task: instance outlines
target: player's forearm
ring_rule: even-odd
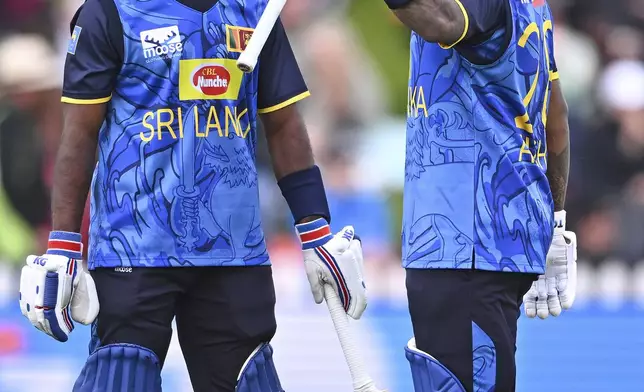
[[[554,149],[550,149],[548,157],[548,164],[547,177],[549,181],[554,203],[555,211],[563,210],[565,202],[569,175],[570,151],[567,138],[557,141],[558,146]],[[547,142],[550,146],[550,141]]]
[[[568,117],[568,108],[564,98],[558,81],[554,81],[553,85],[547,123],[546,136],[548,149],[547,168],[547,178],[548,178],[554,202],[555,211],[563,210],[566,196],[569,175],[570,155],[570,143]]]
[[[54,171],[54,177],[52,193],[52,229],[71,232],[80,232],[86,199],[90,185],[93,169],[95,165],[98,129],[101,123],[96,120],[86,121],[74,114],[70,115],[69,110],[65,110],[65,125],[57,155]]]
[[[290,174],[312,167],[314,164],[314,160],[310,141],[304,124],[299,114],[282,118],[273,119],[271,122],[265,121],[266,135],[273,168],[277,181]]]
[[[72,141],[67,138],[63,137],[57,156],[54,174],[54,179],[52,195],[52,220],[53,230],[57,230],[73,232],[80,232],[81,223],[94,165],[96,141],[76,139]]]
[[[309,139],[303,124],[294,124],[288,124],[277,132],[273,132],[270,137],[267,136],[270,154],[272,161],[273,170],[278,181],[291,174],[297,173],[314,167],[314,161]],[[312,221],[319,218],[319,214],[300,218],[296,218],[297,223],[304,223]]]
[[[273,168],[276,178],[278,181],[289,175],[307,170],[314,166],[314,160],[309,138],[304,124],[299,116],[290,116],[281,123],[272,125],[274,129],[267,133],[267,140]],[[296,223],[305,223],[317,219],[320,215],[312,215],[304,217],[296,218]]]
[[[304,223],[321,217],[330,223],[330,214],[320,170],[314,163],[313,155],[307,131],[303,122],[294,105],[292,105],[273,113],[266,114],[262,117],[273,167],[280,188],[296,223]]]
[[[424,39],[429,42],[435,42],[447,45],[452,45],[463,39],[467,30],[467,17],[464,9],[461,3],[457,0],[385,0],[399,20],[409,28],[418,34]]]

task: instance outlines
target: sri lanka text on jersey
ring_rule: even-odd
[[[228,59],[193,59],[195,60],[180,60],[179,81],[179,100],[187,104],[173,108],[160,108],[146,112],[142,118],[142,124],[149,132],[143,131],[139,133],[142,140],[148,142],[156,138],[160,141],[163,137],[182,138],[186,132],[193,132],[196,137],[207,138],[211,132],[216,131],[219,137],[227,137],[233,132],[239,137],[245,138],[252,127],[247,108],[241,108],[234,103],[238,101],[243,74],[235,65],[234,60]]]
[[[224,105],[218,109],[215,105],[202,109],[201,105],[195,105],[191,109],[173,108],[161,108],[154,111],[148,111],[143,115],[142,124],[149,132],[140,131],[139,135],[142,141],[148,142],[154,139],[161,140],[166,137],[182,139],[187,132],[193,133],[198,138],[207,138],[211,132],[216,132],[219,137],[229,137],[232,131],[237,137],[246,138],[251,128],[248,112],[246,108],[240,110],[237,106]]]

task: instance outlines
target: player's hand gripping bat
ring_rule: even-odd
[[[325,290],[324,294],[329,311],[347,363],[353,380],[353,388],[354,392],[387,392],[377,388],[374,382],[367,372],[363,361],[354,338],[350,330],[348,318],[337,294],[331,285],[325,285]]]
[[[257,63],[260,54],[287,0],[269,0],[265,9],[261,16],[255,29],[245,49],[241,54],[237,62],[237,67],[242,71],[248,73],[253,71]]]

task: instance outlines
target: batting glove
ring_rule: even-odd
[[[348,316],[354,319],[359,319],[367,306],[366,289],[363,279],[363,259],[361,243],[351,226],[344,227],[341,231],[333,236],[326,219],[320,218],[311,222],[295,225],[302,244],[305,268],[315,302],[319,305],[323,301],[325,283],[331,285],[338,295]]]
[[[22,314],[30,321],[33,326],[51,336],[58,341],[65,342],[74,328],[73,320],[85,325],[92,323],[97,316],[99,311],[98,297],[93,279],[88,272],[84,270],[81,259],[82,251],[81,234],[55,231],[50,234],[47,254],[40,256],[31,255],[27,257],[26,264],[22,269],[20,284],[20,297],[19,301]]]
[[[547,318],[549,314],[556,317],[561,314],[562,310],[571,308],[574,302],[576,294],[577,268],[577,241],[575,233],[565,230],[566,211],[555,212],[555,226],[553,238],[547,257],[545,274],[538,277],[524,297],[526,315],[531,318],[537,316],[542,319]]]

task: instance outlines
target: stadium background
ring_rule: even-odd
[[[545,321],[521,318],[518,346],[518,391],[644,391],[644,190],[644,0],[551,0],[555,13],[557,62],[571,111],[572,167],[567,206],[570,228],[578,233],[580,258],[579,297],[574,310],[559,318]],[[408,32],[393,19],[382,2],[370,0],[291,0],[282,16],[313,96],[301,104],[326,181],[335,229],[352,222],[364,240],[370,303],[363,322],[353,323],[375,378],[392,392],[411,392],[410,377],[402,348],[411,334],[404,294],[404,277],[398,259],[408,60]],[[17,303],[18,272],[26,254],[43,251],[48,230],[48,196],[52,161],[60,131],[60,80],[69,20],[81,0],[0,0],[0,392],[68,392],[87,354],[88,328],[78,328],[69,342],[63,345],[36,331],[20,315]],[[265,152],[259,157],[265,223],[270,242],[278,296],[278,332],[275,342],[277,362],[285,388],[290,392],[350,391],[350,380],[326,309],[312,305],[287,211],[272,178]],[[165,391],[190,392],[178,345],[174,341],[164,372]]]

